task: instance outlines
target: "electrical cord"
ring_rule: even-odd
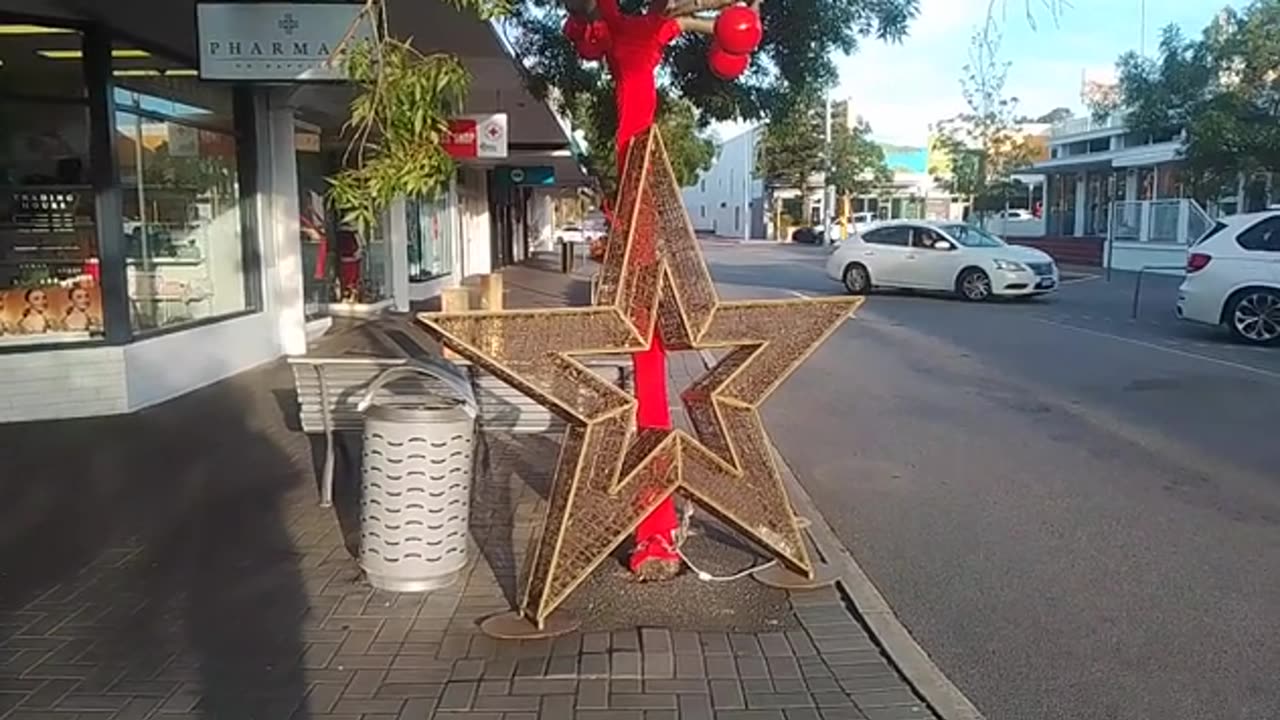
[[[689,535],[690,525],[694,509],[692,503],[685,503],[681,512],[681,521],[674,540],[673,546],[679,556],[697,576],[699,580],[706,582],[732,582],[773,566],[777,564],[776,559],[767,562],[727,576],[717,576],[698,567],[683,551],[682,545]]]

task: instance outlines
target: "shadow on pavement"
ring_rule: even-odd
[[[261,383],[276,369],[253,372],[155,408],[123,417],[8,425],[1,430],[6,458],[0,486],[5,499],[0,521],[0,715],[13,706],[27,711],[87,709],[137,712],[140,718],[163,706],[164,711],[230,719],[307,717],[300,631],[308,609],[295,546],[288,531],[283,499],[308,475],[305,446],[281,427],[259,421],[280,413],[274,397]]]

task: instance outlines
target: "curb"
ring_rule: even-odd
[[[773,446],[772,451],[798,514],[811,519],[809,534],[819,552],[837,574],[837,582],[872,636],[905,679],[942,720],[985,720],[984,716],[956,685],[947,678],[898,618],[888,603],[848,549],[844,546],[777,447]],[[715,357],[704,350],[699,352],[702,362],[709,368],[715,364]]]

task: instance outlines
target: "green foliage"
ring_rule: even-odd
[[[831,165],[828,180],[840,196],[854,196],[866,194],[892,181],[893,173],[886,163],[883,148],[870,138],[871,127],[859,117],[851,128],[841,116],[833,129],[831,153]]]
[[[381,0],[369,0],[357,22],[368,22],[374,29],[374,38],[354,42],[348,39],[338,51],[346,73],[359,90],[349,105],[350,116],[345,128],[349,142],[344,170],[331,178],[329,196],[344,218],[367,234],[390,203],[398,196],[433,197],[447,187],[454,173],[454,163],[440,145],[448,131],[448,118],[461,110],[469,79],[466,70],[454,56],[437,53],[424,54],[413,47],[412,40],[397,39],[390,34]],[[506,0],[447,0],[454,7],[475,12],[486,18],[506,10]]]
[[[1233,186],[1240,174],[1280,171],[1280,0],[1257,0],[1241,11],[1223,9],[1196,40],[1188,39],[1173,25],[1164,30],[1156,59],[1144,58],[1132,52],[1121,57],[1117,65],[1120,92],[1113,106],[1094,107],[1095,114],[1124,111],[1129,128],[1156,141],[1184,137],[1184,176],[1194,196],[1209,200],[1216,198],[1224,186]]]
[[[757,171],[771,188],[807,189],[813,185],[813,176],[825,170],[825,135],[822,105],[816,97],[801,97],[781,111],[769,121],[757,148],[758,158]]]
[[[1000,59],[1001,32],[990,16],[985,24],[971,38],[970,61],[964,66],[960,85],[969,111],[936,123],[931,143],[935,165],[928,170],[949,192],[969,198],[974,207],[989,206],[994,198],[1003,198],[1010,190],[1012,173],[1030,163],[1031,149],[1019,131],[1016,120],[1017,99],[1004,95],[1009,63]]]

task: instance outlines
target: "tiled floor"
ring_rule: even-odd
[[[714,601],[700,600],[709,630],[691,615],[614,630],[574,634],[551,641],[503,643],[478,634],[476,620],[512,606],[522,553],[536,529],[545,477],[556,448],[554,438],[489,436],[488,465],[474,492],[472,525],[476,558],[465,584],[420,596],[378,593],[364,583],[336,513],[316,506],[313,445],[294,429],[290,374],[282,364],[253,371],[154,409],[126,417],[5,426],[0,515],[0,717],[4,720],[194,718],[237,720],[391,720],[665,719],[774,720],[932,717],[831,590],[785,598],[762,595],[761,606],[776,608],[778,631],[725,633]],[[327,341],[325,352],[342,352],[374,341],[356,328]],[[617,583],[586,584],[578,608],[598,607],[609,600],[589,593],[619,593]],[[515,285],[552,282],[538,271],[519,269],[508,277],[509,294]],[[745,588],[724,587],[724,606]]]

